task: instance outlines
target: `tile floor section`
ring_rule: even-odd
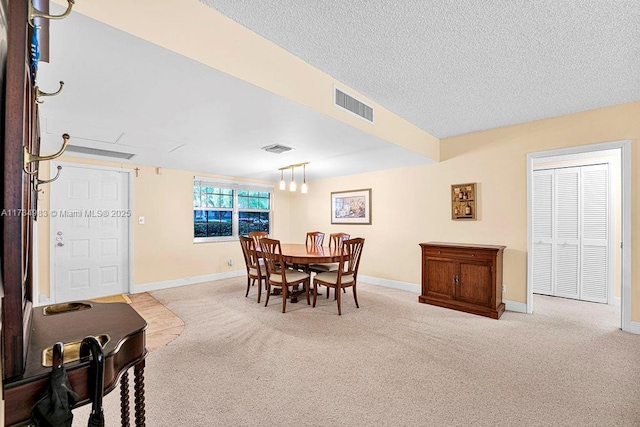
[[[146,293],[128,295],[131,301],[131,306],[145,319],[148,324],[146,335],[146,342],[147,350],[151,352],[169,343],[181,334],[184,328],[184,322],[172,312],[150,295]]]

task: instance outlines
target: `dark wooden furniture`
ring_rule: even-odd
[[[121,409],[122,425],[129,425],[129,398],[128,369],[134,366],[135,386],[135,426],[145,425],[144,395],[144,384],[145,330],[148,324],[127,303],[99,303],[84,301],[58,305],[73,308],[69,311],[58,312],[57,306],[36,307],[32,311],[31,330],[24,374],[5,382],[4,387],[5,409],[5,425],[19,425],[29,420],[31,408],[47,388],[51,367],[45,365],[44,351],[57,342],[68,343],[65,347],[65,365],[72,388],[81,397],[76,407],[90,402],[92,380],[88,361],[72,360],[72,343],[77,342],[87,336],[104,337],[103,351],[105,356],[104,385],[105,394],[113,390],[120,382],[121,390]],[[86,309],[74,310],[74,304],[85,304]],[[52,308],[51,314],[44,314]]]
[[[309,289],[310,291],[310,277],[308,273],[303,272],[286,268],[285,260],[282,254],[281,245],[279,240],[267,238],[262,238],[260,241],[261,253],[267,273],[267,295],[265,305],[267,307],[271,291],[271,287],[282,288],[282,312],[285,313],[286,309],[286,303],[289,291],[288,287],[292,287],[291,293],[297,293],[298,285],[304,284],[304,291],[306,294],[308,304],[310,304]]]
[[[2,138],[0,153],[0,211],[4,213],[0,218],[0,232],[2,239],[0,250],[0,266],[2,291],[2,350],[4,409],[5,425],[24,425],[29,423],[31,405],[46,392],[50,370],[43,359],[43,350],[52,347],[59,341],[65,344],[65,366],[73,388],[79,395],[78,406],[88,403],[91,392],[90,364],[88,360],[71,360],[69,349],[87,336],[99,336],[103,339],[105,367],[104,391],[109,393],[120,381],[121,389],[122,425],[129,425],[128,369],[134,366],[135,380],[135,425],[145,426],[144,394],[145,338],[146,322],[127,304],[102,304],[81,302],[44,307],[33,307],[33,226],[38,217],[37,192],[39,163],[55,156],[40,157],[40,128],[35,77],[37,73],[37,62],[30,57],[31,44],[34,28],[29,22],[29,0],[0,0],[0,44],[5,47],[0,50],[0,70],[2,74],[2,101],[0,134]],[[32,3],[41,11],[48,11],[48,1],[37,0]],[[25,164],[24,159],[32,160]],[[35,18],[40,21],[47,18]]]
[[[422,289],[419,302],[435,305],[498,319],[506,309],[502,299],[502,285],[503,253],[505,246],[430,242],[420,244],[422,251]]]
[[[341,253],[339,249],[334,247],[328,247],[300,244],[293,244],[281,243],[282,255],[286,265],[300,265],[304,269],[308,271],[308,265],[318,263],[329,263],[338,262]],[[297,302],[297,293],[290,295],[292,304]],[[262,256],[261,252],[261,248],[257,247],[260,256]]]
[[[268,237],[268,233],[263,231],[254,231],[248,233],[248,237],[257,240],[264,237]]]
[[[264,265],[260,265],[260,260],[256,249],[257,241],[250,237],[240,236],[239,238],[247,270],[247,289],[245,295],[247,297],[251,287],[258,280],[258,295],[257,302],[260,303],[262,286],[263,286],[263,281],[266,281],[266,269]],[[266,238],[263,236],[255,239]]]
[[[316,231],[312,231],[314,232],[307,232],[305,242],[307,245],[322,246],[325,234],[322,232]]]
[[[343,242],[341,246],[341,253],[337,270],[317,274],[313,281],[314,287],[313,308],[316,305],[318,284],[324,285],[329,289],[335,289],[338,310],[338,314],[341,315],[341,294],[340,289],[352,288],[355,303],[357,308],[359,307],[356,290],[358,270],[364,243],[364,238],[354,238]]]
[[[332,233],[329,236],[329,248],[334,247],[340,249],[344,241],[350,239],[350,235],[342,232]],[[332,263],[327,263],[313,264],[309,265],[308,270],[312,272],[319,273],[330,271],[337,271],[338,267],[338,263],[334,262]],[[330,291],[328,289],[327,292],[326,297],[329,298]],[[344,291],[346,292],[346,288]]]
[[[281,246],[283,257],[286,263],[296,263],[306,265],[317,263],[322,263],[339,262],[340,252],[339,248],[299,244],[282,243]]]

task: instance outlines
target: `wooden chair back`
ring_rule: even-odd
[[[258,240],[266,269],[267,278],[273,274],[282,274],[282,281],[286,283],[285,270],[287,269],[280,266],[284,266],[284,261],[281,250],[280,240],[264,237]]]
[[[343,244],[344,241],[349,239],[351,235],[344,233],[331,233],[330,235],[329,246],[331,248],[333,247],[338,248],[342,248]]]
[[[325,234],[321,232],[317,231],[312,231],[314,232],[308,232],[306,235],[306,242],[305,240],[306,245],[318,246],[322,246]]]
[[[256,245],[254,239],[249,237],[243,236],[239,237],[248,274],[251,268],[255,268],[258,272],[258,275],[260,275],[260,268],[259,257],[256,249]]]
[[[268,233],[263,231],[254,231],[248,233],[248,237],[252,238],[253,239],[258,240],[265,237],[268,237]]]
[[[353,238],[355,239],[350,239],[343,242],[341,260],[340,262],[339,275],[352,275],[355,281],[357,278],[357,274],[365,238]]]

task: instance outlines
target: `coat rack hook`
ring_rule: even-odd
[[[36,179],[37,183],[37,185],[50,183],[55,181],[59,178],[62,168],[62,166],[58,165],[57,168],[57,172],[54,178],[52,178],[48,180],[44,180]]]
[[[54,92],[50,93],[47,93],[40,90],[38,86],[35,87],[35,98],[37,103],[41,104],[44,102],[39,99],[40,97],[53,96],[58,95],[62,90],[64,86],[64,82],[60,80],[59,85],[60,85],[58,90]]]
[[[41,11],[37,9],[33,6],[32,1],[29,1],[29,23],[34,26],[33,18],[56,19],[63,19],[69,15],[76,0],[67,0],[68,4],[66,11],[60,15],[50,15]]]
[[[56,153],[49,155],[42,156],[30,154],[26,146],[23,151],[24,151],[23,168],[26,172],[27,168],[27,165],[32,162],[37,161],[45,161],[52,160],[62,155],[66,149],[70,136],[66,133],[62,135],[64,141],[62,146],[60,150]]]

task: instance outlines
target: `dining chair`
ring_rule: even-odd
[[[320,273],[330,271],[337,271],[338,267],[338,262],[331,263],[324,263],[310,264],[308,268],[309,272]],[[331,233],[329,236],[329,247],[341,249],[344,241],[349,239],[350,235],[346,233],[340,232],[338,233]],[[327,298],[329,298],[329,290],[327,290]],[[346,293],[346,288],[342,290]]]
[[[241,236],[239,237],[247,270],[247,289],[245,295],[247,298],[250,288],[254,285],[256,280],[258,280],[258,297],[257,302],[260,303],[261,297],[262,283],[264,279],[266,286],[266,279],[267,277],[264,265],[262,265],[256,249],[257,245],[252,237]]]
[[[268,237],[268,232],[260,231],[254,231],[248,233],[248,237],[255,239],[259,239],[258,240],[265,237]]]
[[[305,244],[307,245],[322,246],[325,234],[321,232],[317,231],[312,231],[314,232],[307,232],[306,237]]]
[[[282,289],[282,312],[285,313],[286,309],[286,302],[290,292],[288,288],[291,287],[291,293],[295,292],[294,290],[298,285],[303,284],[307,299],[307,303],[310,304],[310,275],[302,271],[287,269],[282,254],[281,245],[279,240],[268,238],[261,238],[259,242],[266,269],[267,279],[266,278],[267,292],[265,306],[267,306],[271,292],[271,287],[277,287]]]
[[[314,291],[313,308],[316,305],[318,284],[324,285],[329,289],[334,288],[335,290],[338,310],[338,314],[341,315],[341,294],[340,290],[348,287],[352,287],[356,307],[359,308],[356,289],[358,270],[364,243],[364,238],[355,238],[344,241],[342,246],[338,270],[320,273],[315,276],[313,280]]]

